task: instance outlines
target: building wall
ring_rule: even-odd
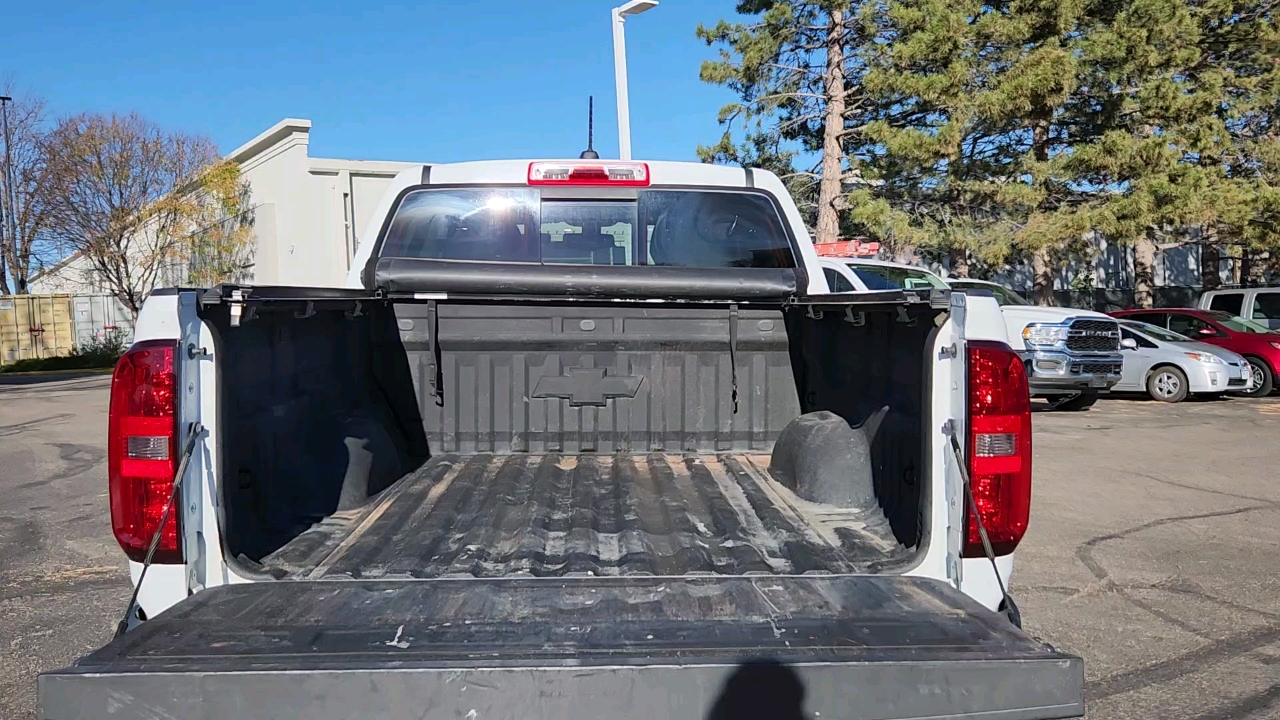
[[[229,154],[228,158],[238,163],[243,177],[250,185],[253,224],[253,266],[249,274],[254,284],[335,287],[343,285],[357,246],[386,187],[400,170],[420,163],[326,159],[309,157],[310,120],[284,119]],[[60,293],[97,294],[109,291],[96,280],[89,263],[83,257],[71,256],[30,281],[32,294]],[[186,281],[182,267],[177,267],[166,284],[182,284]]]
[[[257,244],[253,281],[257,284],[312,286],[340,286],[345,278],[357,245],[385,188],[399,171],[417,163],[312,158],[308,155],[310,120],[285,119],[229,155],[238,162],[250,186],[254,208],[254,232]]]

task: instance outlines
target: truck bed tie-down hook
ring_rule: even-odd
[[[294,317],[298,319],[304,319],[309,318],[315,315],[314,301],[310,300],[306,301],[305,310],[301,312],[294,311]]]

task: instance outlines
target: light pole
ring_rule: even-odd
[[[16,206],[11,167],[11,138],[8,121],[8,106],[12,99],[8,96],[0,96],[0,114],[3,126],[2,131],[5,145],[4,164],[4,173],[5,197],[0,200],[0,204],[8,205],[3,214],[9,241],[16,252],[17,245],[16,226],[15,222]],[[20,294],[25,292],[26,288],[13,287],[13,292]],[[4,268],[0,268],[0,273],[4,273]],[[16,276],[13,281],[18,282]]]
[[[658,5],[657,0],[632,0],[612,10],[612,27],[619,136],[620,159],[631,160],[630,127],[624,31],[625,17],[640,14]]]

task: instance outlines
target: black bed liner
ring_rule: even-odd
[[[897,544],[880,508],[857,510],[805,502],[768,476],[768,454],[728,453],[687,455],[449,455],[436,458],[383,493],[365,509],[329,517],[262,561],[295,577],[413,578],[595,575],[782,574],[868,572],[904,564],[914,552]]]
[[[1006,720],[1079,716],[1083,711],[1081,661],[1030,639],[1003,619],[937,580],[882,576],[683,578],[444,579],[399,581],[292,581],[216,587],[198,594],[72,666],[40,677],[42,719],[139,718],[468,718],[481,719],[762,717],[733,711],[774,707],[776,718],[832,718],[977,718]]]

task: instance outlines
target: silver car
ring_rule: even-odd
[[[1241,392],[1251,389],[1253,375],[1246,360],[1242,356],[1219,347],[1195,341],[1187,337],[1150,324],[1129,320],[1120,320],[1124,358],[1121,381],[1113,387],[1113,391],[1133,391],[1146,392],[1155,400],[1173,403],[1183,400],[1190,393],[1218,395],[1228,392]]]

